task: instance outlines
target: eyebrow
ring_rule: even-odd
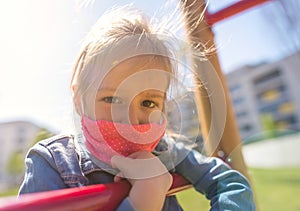
[[[153,93],[147,93],[146,95],[147,97],[156,98],[164,98],[165,97],[165,93],[160,92],[163,94]]]
[[[165,98],[165,93],[157,90],[158,91],[153,91],[152,89],[151,93],[146,93],[147,98],[148,97],[155,98]],[[103,88],[100,88],[96,91],[103,91],[116,92],[116,89],[108,87],[101,87]],[[159,94],[160,93],[162,94]]]
[[[110,91],[114,92],[117,90],[109,87],[102,87],[97,90],[98,91]]]

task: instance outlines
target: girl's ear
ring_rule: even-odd
[[[71,90],[72,88],[72,93],[73,103],[77,113],[81,116],[82,114],[81,103],[81,99],[78,93],[78,89],[76,85],[72,85]]]

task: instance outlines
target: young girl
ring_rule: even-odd
[[[30,149],[26,159],[27,168],[24,180],[20,190],[20,194],[99,184],[111,183],[125,177],[132,185],[129,195],[119,206],[117,210],[182,210],[175,196],[165,196],[172,182],[171,173],[178,173],[188,180],[196,190],[205,195],[211,202],[211,210],[255,210],[252,192],[248,182],[240,173],[232,169],[218,158],[206,158],[198,152],[186,147],[166,134],[167,119],[166,114],[166,102],[173,86],[178,81],[176,77],[176,53],[172,49],[166,36],[159,35],[160,31],[150,28],[146,18],[140,13],[132,9],[125,8],[115,10],[101,18],[88,35],[75,65],[72,80],[73,101],[76,112],[75,117],[76,134],[72,136],[57,136],[40,142]]]

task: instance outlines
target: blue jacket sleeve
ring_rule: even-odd
[[[126,197],[119,206],[116,210],[117,211],[135,211],[135,210],[129,199],[129,197]]]
[[[176,171],[188,180],[194,187],[197,191],[205,195],[210,201],[211,211],[223,210],[238,211],[251,211],[255,210],[255,205],[252,192],[249,183],[245,177],[237,171],[233,170],[225,163],[221,159],[203,156],[198,152],[194,150],[189,150],[179,147],[177,150],[178,157],[183,159],[176,167]]]
[[[19,191],[19,194],[38,192],[53,190],[61,189],[66,188],[66,186],[60,175],[55,168],[54,161],[50,152],[46,148],[41,145],[37,144],[30,150],[25,160],[26,168],[24,179]]]

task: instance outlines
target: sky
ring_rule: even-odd
[[[172,0],[167,4],[160,0],[142,1],[116,0],[112,1],[100,0],[43,0],[29,0],[25,1],[12,0],[0,2],[0,23],[1,27],[0,52],[0,122],[23,120],[32,122],[41,127],[45,127],[55,132],[61,132],[65,130],[69,130],[72,113],[71,96],[69,85],[72,65],[80,47],[80,41],[99,16],[107,9],[114,5],[122,5],[133,2],[136,6],[150,15],[160,15],[162,11],[166,12],[164,8],[172,9],[177,1]],[[260,6],[230,18],[215,25],[213,29],[221,65],[225,74],[245,64],[254,64],[279,58],[282,54],[278,46],[278,41],[270,35],[270,31],[265,20],[262,15],[263,11],[271,7],[273,3],[267,3]],[[231,0],[224,1],[210,0],[210,10],[215,11],[221,8],[235,1]],[[91,8],[88,2],[93,3]]]

